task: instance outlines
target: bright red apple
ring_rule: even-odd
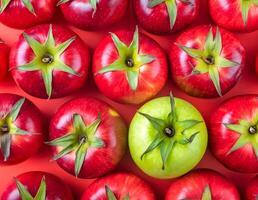
[[[82,197],[82,200],[138,200],[154,200],[156,199],[154,194],[149,186],[142,180],[138,177],[132,174],[128,173],[117,173],[98,179],[89,186],[85,191]]]
[[[56,4],[57,0],[2,0],[0,4],[0,22],[8,26],[15,28],[23,29],[28,28],[35,25],[46,22],[51,20],[55,12]]]
[[[61,179],[54,175],[49,173],[37,171],[29,172],[20,175],[14,178],[6,188],[2,194],[1,199],[2,200],[58,200],[73,200],[72,193],[68,187]]]
[[[11,48],[10,62],[11,72],[16,83],[26,92],[33,96],[41,98],[56,98],[65,96],[79,89],[84,85],[88,71],[90,58],[88,49],[79,37],[73,32],[65,27],[57,25],[38,25],[40,26],[33,27],[25,31],[19,38],[16,44]]]
[[[36,153],[39,149],[43,143],[44,136],[43,135],[43,118],[40,112],[36,106],[28,100],[22,97],[12,94],[0,94],[0,158],[0,164],[15,164],[23,161],[27,159]]]
[[[159,44],[144,34],[138,32],[138,27],[134,33],[129,31],[122,30],[118,32],[110,34],[102,40],[94,52],[93,63],[93,67],[94,79],[100,91],[106,96],[115,101],[122,103],[139,104],[153,97],[162,89],[166,82],[167,78],[167,62],[166,55],[159,45]]]
[[[258,17],[258,1],[254,0],[209,0],[209,4],[210,14],[215,23],[222,27],[223,27],[232,31],[243,32],[250,32],[258,29],[258,23],[257,25]]]
[[[240,197],[236,187],[228,180],[222,175],[215,171],[206,169],[199,169],[194,171],[193,171],[186,175],[174,181],[171,185],[166,195],[165,200],[222,200],[240,200]]]
[[[228,100],[218,107],[212,115],[210,122],[210,127],[209,138],[210,148],[215,157],[223,164],[230,169],[236,171],[246,173],[258,173],[258,95],[246,95],[242,96],[238,96]]]
[[[244,194],[245,200],[257,200],[258,198],[258,176],[257,176],[253,178],[247,185],[245,189],[245,193]]]
[[[64,17],[68,22],[77,27],[82,29],[91,30],[102,29],[112,25],[116,23],[122,19],[126,12],[128,8],[129,4],[129,0],[114,0],[116,1],[105,0],[59,0],[59,4]]]
[[[69,173],[81,178],[96,178],[114,169],[125,153],[127,140],[127,129],[123,120],[115,110],[105,103],[93,98],[87,98],[86,97],[72,100],[60,107],[53,117],[50,124],[50,133],[49,138],[52,141],[48,143],[53,146],[53,151],[55,155],[53,159],[56,160],[59,166]]]
[[[190,95],[193,96],[205,98],[213,98],[221,96],[226,93],[236,85],[240,78],[245,64],[245,50],[239,41],[230,33],[220,28],[211,26],[201,25],[202,26],[195,27],[184,32],[177,38],[170,51],[170,56],[172,76],[177,85],[185,92]]]
[[[6,74],[8,69],[9,55],[9,51],[10,51],[8,46],[0,39],[0,81],[3,80]]]
[[[137,20],[139,23],[146,31],[157,34],[167,34],[172,33],[181,29],[192,23],[196,18],[199,14],[200,0],[133,0],[135,13],[136,13]]]

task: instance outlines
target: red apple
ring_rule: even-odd
[[[257,176],[251,180],[247,185],[245,189],[245,194],[244,192],[245,200],[257,200],[258,198],[258,176]]]
[[[209,0],[209,4],[210,14],[215,23],[222,27],[223,27],[232,31],[243,32],[250,32],[258,29],[258,23],[257,25],[258,17],[258,2],[254,0]]]
[[[201,25],[183,32],[176,40],[171,49],[170,56],[172,76],[177,85],[184,91],[190,95],[193,96],[205,98],[212,98],[224,95],[226,93],[236,85],[240,78],[245,64],[245,49],[235,37],[230,33],[222,29],[217,27]]]
[[[28,28],[35,25],[46,22],[51,20],[55,12],[56,2],[58,0],[2,0],[0,4],[0,22],[8,26],[15,28],[23,29]]]
[[[36,106],[28,100],[22,97],[16,95],[10,94],[0,94],[0,158],[0,164],[15,164],[23,161],[27,159],[36,153],[43,143],[43,118],[40,112]]]
[[[258,78],[258,54],[256,57],[256,74]]]
[[[132,174],[128,173],[117,173],[98,179],[89,186],[84,193],[82,197],[82,200],[94,200],[92,199],[101,200],[155,200],[155,196],[150,187],[142,180],[136,176]]]
[[[87,48],[79,37],[79,36],[65,27],[57,25],[38,25],[40,26],[33,27],[27,30],[20,36],[18,42],[11,48],[10,65],[15,82],[26,92],[33,96],[41,98],[56,98],[66,96],[82,87],[84,84],[87,76],[89,65],[89,52]]]
[[[240,200],[240,197],[236,187],[228,180],[222,175],[215,171],[206,169],[199,169],[194,171],[193,171],[186,175],[174,181],[171,185],[166,195],[165,200],[198,200],[196,199],[203,200]]]
[[[153,97],[162,89],[166,82],[167,78],[167,63],[166,56],[160,45],[144,34],[138,32],[137,27],[135,33],[128,31],[122,30],[116,33],[111,33],[100,42],[94,53],[93,62],[93,70],[95,81],[100,91],[106,96],[117,102],[124,103],[139,104]]]
[[[246,95],[244,96],[238,96],[228,100],[218,107],[212,115],[210,122],[210,130],[209,134],[210,144],[210,148],[215,157],[224,165],[230,169],[236,171],[246,173],[258,173],[258,95]]]
[[[181,29],[192,23],[196,18],[198,16],[200,4],[200,0],[133,0],[135,13],[137,18],[138,23],[147,31],[156,34],[167,34],[172,33]]]
[[[86,1],[78,0],[59,0],[59,5],[61,5],[61,10],[65,19],[70,23],[75,26],[82,29],[88,29],[93,30],[105,28],[112,25],[116,23],[122,19],[127,9],[129,4],[129,0],[117,0],[113,1],[107,0],[84,0]]]
[[[123,120],[115,110],[105,103],[99,100],[92,98],[78,98],[68,102],[61,106],[53,117],[50,124],[50,140],[52,140],[49,144],[53,146],[53,151],[55,155],[53,159],[56,160],[59,166],[69,173],[81,178],[96,178],[114,169],[125,153],[127,140],[127,129]]]
[[[32,171],[34,172],[29,172],[22,174],[18,176],[7,186],[2,195],[1,200],[34,200],[32,199],[39,200],[73,200],[72,193],[68,187],[61,179],[54,175],[49,173],[37,171]]]
[[[0,38],[0,81],[3,80],[6,74],[8,69],[9,55],[9,48]]]

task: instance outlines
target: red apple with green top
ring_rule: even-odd
[[[73,200],[72,194],[70,190],[64,182],[59,178],[52,174],[44,172],[36,171],[32,171],[34,172],[29,172],[21,174],[14,178],[12,182],[8,185],[6,187],[1,197],[1,200]]]
[[[176,180],[172,183],[166,195],[165,200],[223,200],[240,200],[240,196],[235,186],[221,174],[215,171],[207,169],[200,169],[193,171],[183,177]]]
[[[9,52],[10,50],[8,46],[0,39],[0,81],[3,80],[7,73],[9,62]]]
[[[232,31],[241,32],[249,32],[254,31],[258,29],[258,23],[257,25],[258,17],[258,1],[256,0],[209,0],[209,6],[210,14],[215,23],[220,26],[224,28]]]
[[[245,49],[238,40],[230,33],[220,28],[211,26],[202,25],[188,30],[182,33],[171,47],[170,56],[172,76],[177,85],[186,93],[192,96],[204,98],[213,98],[221,96],[225,94],[235,86],[241,77],[245,63]]]
[[[33,96],[40,98],[59,98],[70,94],[78,90],[84,85],[88,71],[90,58],[88,49],[79,37],[75,33],[64,27],[57,25],[48,25],[46,24],[33,27],[25,31],[19,38],[16,44],[11,48],[10,65],[12,74],[15,81],[24,91]]]
[[[12,94],[0,94],[0,158],[0,164],[16,164],[21,162],[27,159],[35,154],[39,149],[42,146],[44,137],[43,134],[43,118],[40,112],[36,106],[28,100],[22,97]]]
[[[135,13],[136,13],[137,20],[142,27],[147,31],[156,34],[167,34],[172,33],[181,29],[192,23],[196,18],[198,16],[200,4],[200,0],[133,0]]]
[[[85,1],[79,0],[59,0],[58,5],[60,5],[64,18],[70,23],[75,26],[79,28],[89,30],[93,30],[102,29],[113,25],[121,20],[125,14],[129,6],[129,0],[117,0],[113,1],[107,0],[83,0]]]
[[[245,189],[244,194],[245,200],[257,200],[258,198],[258,176],[257,176],[253,178],[247,185]]]
[[[35,25],[50,21],[55,13],[56,3],[57,0],[2,0],[0,3],[0,22],[10,27],[14,28],[23,29],[28,28]]]
[[[183,100],[184,99],[174,98],[171,93],[170,97],[162,97],[154,99],[148,102],[141,107],[132,119],[129,130],[129,147],[132,158],[138,167],[144,172],[150,176],[161,179],[166,179],[178,177],[188,172],[196,166],[204,155],[207,145],[207,129],[204,120],[198,110],[189,103]]]
[[[228,168],[235,171],[245,173],[258,173],[258,95],[246,95],[234,97],[228,100],[218,107],[212,115],[210,122],[210,131],[209,135],[210,139],[210,148],[215,157],[224,165]]]
[[[125,153],[127,140],[126,141],[127,131],[125,123],[118,113],[110,106],[103,102],[93,98],[87,98],[86,97],[72,100],[60,107],[53,117],[50,124],[50,134],[49,136],[50,140],[49,145],[53,145],[53,151],[55,155],[53,159],[56,160],[59,166],[69,173],[81,178],[96,178],[114,169]]]
[[[83,195],[81,200],[154,200],[156,199],[154,194],[149,186],[142,180],[138,177],[130,173],[115,173],[117,174],[112,174],[102,178],[98,179],[91,184],[85,191]]]
[[[144,34],[138,32],[138,28],[137,27],[134,33],[129,31],[122,30],[118,32],[110,34],[102,40],[94,52],[93,63],[93,72],[95,81],[100,91],[106,96],[115,101],[122,103],[139,104],[153,97],[162,89],[166,82],[167,78],[167,60],[164,52],[159,45],[159,44]]]

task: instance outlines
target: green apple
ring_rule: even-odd
[[[206,124],[200,112],[191,104],[179,98],[174,98],[171,93],[170,97],[163,97],[154,99],[148,102],[140,108],[133,118],[129,130],[129,145],[131,156],[138,167],[148,175],[156,178],[165,179],[178,177],[188,172],[196,166],[202,158],[206,150],[208,138]]]

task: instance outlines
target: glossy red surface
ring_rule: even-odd
[[[255,73],[255,56],[258,51],[257,36],[258,38],[258,31],[247,34],[236,34],[247,51],[247,64],[240,82],[228,93],[224,97],[217,99],[213,99],[207,100],[190,97],[177,88],[171,80],[171,75],[164,89],[157,96],[168,95],[171,89],[175,96],[188,100],[200,110],[207,121],[208,121],[214,109],[223,101],[235,95],[250,93],[258,93],[258,79]],[[36,170],[41,170],[48,171],[55,174],[68,183],[77,198],[79,198],[87,187],[93,180],[85,180],[77,179],[67,173],[58,166],[55,162],[51,162],[51,152],[49,148],[44,146],[39,153],[30,159],[18,165],[0,168],[0,195],[7,184],[14,176],[27,171]],[[117,109],[125,119],[128,124],[139,106],[129,106],[116,103],[104,97],[99,93],[91,75],[83,89],[73,95],[61,99],[51,100],[41,100],[27,95],[17,87],[9,74],[8,78],[0,83],[0,91],[15,93],[26,96],[37,105],[49,120],[57,108],[70,99],[82,96],[92,96],[100,98],[109,103]],[[136,20],[135,20],[132,9],[128,9],[127,15],[121,24],[100,32],[88,32],[73,28],[72,29],[81,36],[84,42],[93,50],[104,36],[111,31],[116,31],[121,28],[135,29]],[[127,154],[118,167],[116,171],[125,170],[132,171],[138,176],[149,182],[160,200],[163,198],[173,180],[157,180],[144,175],[133,163],[127,150]],[[224,167],[212,156],[208,150],[205,156],[197,167],[205,167],[215,169],[226,175],[231,180],[242,190],[255,174],[246,175],[230,171]],[[12,46],[19,36],[21,31],[12,29],[0,24],[0,37]],[[207,0],[202,0],[201,10],[201,14],[192,26],[203,24],[211,24],[212,22],[209,16],[208,9]],[[161,37],[148,34],[151,37],[158,41],[166,51],[168,53],[171,46],[178,34],[173,34],[169,36],[165,36]],[[53,21],[62,24],[66,24],[60,13],[58,13]]]

